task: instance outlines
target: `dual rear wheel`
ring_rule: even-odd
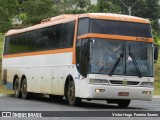
[[[16,78],[14,84],[14,93],[16,98],[21,98],[22,97],[24,99],[28,99],[30,94],[31,93],[27,92],[27,80],[25,78],[23,79],[21,85],[18,78]]]

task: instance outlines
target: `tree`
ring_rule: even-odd
[[[107,12],[114,13],[119,13],[121,10],[121,8],[115,4],[113,4],[112,0],[106,0],[108,1],[104,0],[99,0],[97,4],[98,5],[90,5],[88,8],[88,12],[96,12],[109,13]]]
[[[19,5],[17,1],[18,0],[0,0],[0,32],[5,32],[11,28],[12,26],[12,21],[13,17],[17,14]]]
[[[56,13],[61,14],[75,14],[86,13],[87,12],[86,8],[90,5],[90,1],[88,0],[64,0],[61,2],[58,3],[60,4],[56,4],[55,8],[58,12]]]
[[[68,4],[70,4],[72,7],[74,4],[76,10],[77,9],[79,8],[80,9],[85,9],[89,4],[90,6],[90,0],[63,0],[63,3]]]
[[[121,0],[122,1],[121,3],[120,0],[115,0],[113,0],[113,3],[118,5],[119,6],[120,6],[122,11],[120,12],[123,14],[128,14],[128,10],[126,6],[131,6],[137,1],[137,2],[133,8],[131,9],[132,11],[132,15],[135,16],[136,16],[148,19],[151,21],[153,37],[154,37],[155,43],[158,43],[160,46],[160,29],[158,25],[158,20],[160,17],[160,5],[158,4],[159,0],[138,0],[138,1],[136,0]],[[126,3],[125,4],[125,5],[122,3],[122,2]]]
[[[52,0],[27,0],[28,1],[24,1],[21,6],[22,10],[20,14],[20,18],[23,19],[24,24],[31,25],[40,23],[42,19],[44,19],[52,16],[53,14],[54,16],[54,8],[53,6],[54,4]]]

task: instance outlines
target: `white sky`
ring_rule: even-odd
[[[97,0],[91,0],[91,4],[97,4]]]

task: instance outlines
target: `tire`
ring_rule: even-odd
[[[81,99],[76,97],[75,96],[75,86],[74,81],[70,81],[68,86],[67,89],[68,87],[67,92],[67,96],[66,94],[67,98],[66,96],[68,104],[72,106],[79,105],[81,103]]]
[[[21,89],[21,94],[23,99],[28,99],[30,94],[27,92],[27,80],[25,78],[22,80]]]
[[[120,108],[124,108],[128,107],[131,101],[132,100],[117,100],[117,103]]]
[[[63,96],[55,95],[49,95],[49,98],[53,101],[58,101],[62,100]]]
[[[14,94],[16,98],[21,98],[21,92],[19,83],[19,79],[17,77],[14,83]]]

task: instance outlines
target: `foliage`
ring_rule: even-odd
[[[91,0],[62,0],[64,1],[58,0],[0,0],[0,32],[5,32],[9,29],[14,27],[16,26],[12,26],[12,19],[15,18],[19,19],[23,21],[23,23],[21,27],[17,26],[15,27],[18,28],[24,27],[36,24],[41,22],[41,20],[63,14],[75,14],[86,13],[101,12],[106,13],[110,12],[111,13],[115,13],[128,14],[128,10],[129,6],[132,7],[132,15],[144,18],[150,19],[152,24],[153,31],[153,35],[156,43],[160,45],[160,28],[158,24],[158,20],[160,17],[160,5],[158,4],[159,0],[107,0],[98,0],[98,1],[97,5],[91,5],[89,1]],[[135,5],[133,4],[137,1]],[[125,5],[122,3],[124,1]]]
[[[154,81],[155,79],[154,86],[154,95],[160,95],[160,73],[159,75],[160,67],[160,52],[159,50],[158,60],[156,64],[154,64],[154,75],[155,73]]]
[[[97,4],[98,5],[90,5],[88,8],[88,12],[96,12],[109,13],[107,12],[114,13],[120,13],[118,12],[122,9],[120,7],[115,4],[112,3],[112,0],[108,0],[108,2],[107,2],[103,0],[99,0]]]
[[[11,25],[12,19],[17,13],[18,8],[18,6],[19,8],[17,0],[0,0],[0,32],[4,32],[9,29],[11,28],[12,24]]]
[[[31,22],[31,24],[35,24],[40,23],[41,20],[50,16],[52,10],[53,12],[53,6],[52,8],[53,4],[52,0],[28,0],[29,1],[24,1],[21,6],[22,10],[22,11],[19,16],[21,17],[19,18],[22,18],[24,22],[24,24],[28,24],[28,26]]]
[[[63,0],[63,3],[68,4],[72,5],[70,6],[74,5],[75,7],[75,9],[81,8],[79,9],[85,9],[89,4],[90,6],[90,1],[88,0]]]

